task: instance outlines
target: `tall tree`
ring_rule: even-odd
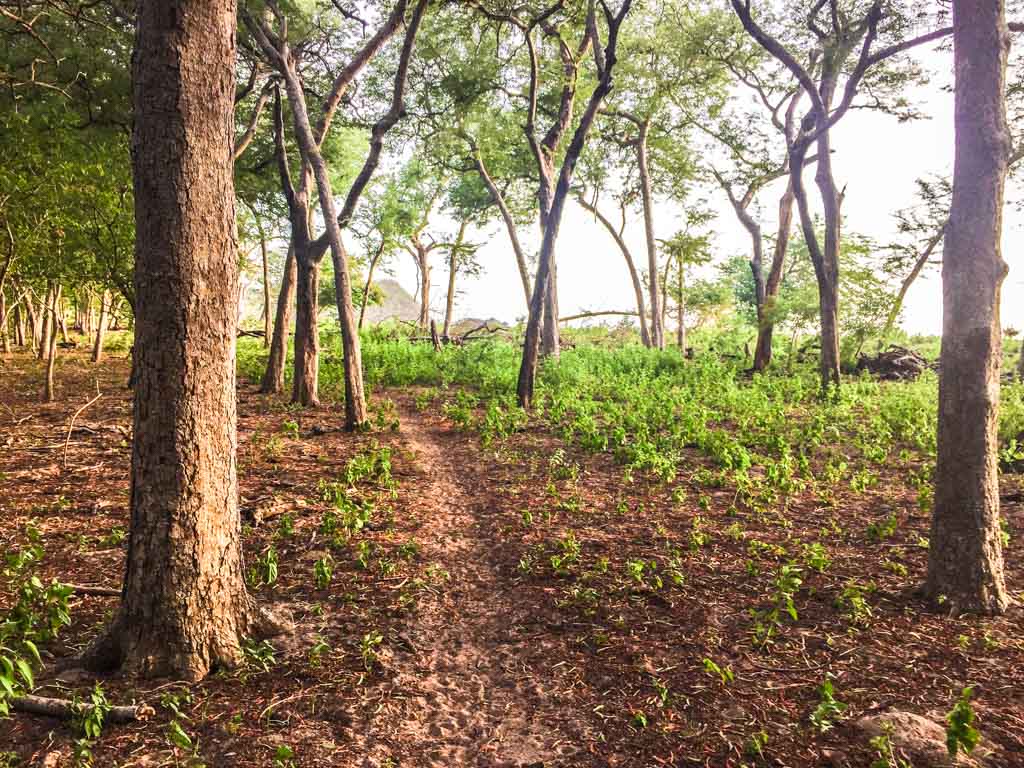
[[[1003,612],[1010,602],[1004,579],[1000,534],[997,435],[1001,354],[1000,290],[1007,268],[1000,251],[1005,180],[1011,149],[1004,94],[1009,38],[1003,0],[953,0],[955,158],[950,216],[945,228],[943,255],[943,331],[940,373],[935,494],[925,591],[929,599],[944,611],[995,614]]]
[[[244,584],[236,470],[235,354],[237,274],[232,157],[236,9],[233,0],[180,0],[171,7],[156,0],[140,0],[135,46],[133,158],[137,235],[135,279],[136,315],[134,428],[131,487],[131,532],[120,606],[110,626],[85,656],[90,666],[197,680],[215,666],[232,666],[241,659],[240,638],[256,633],[260,615]]]

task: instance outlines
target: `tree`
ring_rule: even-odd
[[[1000,287],[1007,270],[1000,248],[1005,179],[1011,150],[1004,94],[1009,39],[1003,0],[955,0],[953,4],[955,96],[954,111],[956,141],[950,217],[945,229],[943,255],[943,329],[940,372],[935,493],[925,591],[927,598],[943,611],[1000,614],[1010,605],[1004,578],[1000,534],[997,437],[1001,354]]]
[[[821,348],[820,371],[823,394],[840,384],[840,352],[838,319],[839,259],[841,247],[842,195],[834,176],[832,162],[831,130],[849,110],[866,79],[879,79],[879,64],[911,48],[949,36],[951,29],[945,26],[912,38],[905,37],[910,10],[878,0],[851,8],[840,8],[838,0],[815,0],[803,21],[811,40],[806,57],[794,52],[798,43],[788,47],[753,18],[750,0],[730,0],[734,11],[751,37],[786,68],[812,103],[789,143],[789,173],[805,239],[814,265],[820,293]],[[816,180],[824,211],[824,241],[818,239],[802,172],[812,146],[817,147]],[[905,77],[881,77],[882,84],[907,82]],[[879,37],[890,38],[891,44],[872,50]]]
[[[214,666],[232,666],[241,660],[241,638],[258,633],[261,617],[244,583],[235,457],[236,445],[235,355],[237,270],[231,148],[236,5],[230,0],[181,0],[170,14],[165,3],[143,0],[139,3],[134,70],[135,123],[133,132],[136,223],[136,376],[131,491],[132,524],[121,603],[112,623],[85,656],[91,667],[198,680]]]

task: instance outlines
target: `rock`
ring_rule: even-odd
[[[860,371],[865,370],[883,380],[910,380],[915,379],[925,370],[930,367],[928,361],[918,353],[912,350],[894,345],[872,357],[861,355],[857,362],[856,369]]]
[[[862,718],[856,722],[856,728],[862,731],[870,738],[882,735],[888,731],[891,742],[897,750],[905,753],[910,757],[915,768],[951,768],[955,766],[974,766],[985,765],[985,758],[992,753],[981,741],[969,757],[961,753],[954,760],[949,757],[946,746],[946,732],[945,725],[922,715],[898,710],[889,710],[884,712]]]

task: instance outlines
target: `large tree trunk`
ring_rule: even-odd
[[[272,337],[267,363],[261,382],[260,391],[265,394],[274,394],[282,392],[284,388],[284,378],[292,313],[295,299],[296,263],[294,245],[290,245],[286,258],[280,290],[278,297]]]
[[[763,300],[758,312],[758,334],[754,354],[753,371],[765,371],[772,359],[772,343],[774,324],[774,311],[781,285],[783,269],[791,231],[794,194],[791,179],[779,203],[778,228],[770,271],[765,283]]]
[[[663,349],[665,345],[663,304],[659,284],[657,242],[655,238],[654,225],[653,197],[648,162],[648,153],[647,142],[649,123],[646,121],[641,124],[636,146],[644,220],[646,245],[648,257],[648,289],[650,297],[652,318],[650,331],[652,347]]]
[[[262,226],[259,229],[262,265],[263,293],[264,348],[268,348],[270,344],[272,331],[270,282],[267,241]]]
[[[557,264],[553,253],[544,306],[544,323],[543,328],[541,354],[546,357],[551,357],[557,359],[560,355],[561,349],[560,332],[558,320],[559,313],[557,291]]]
[[[318,315],[319,262],[308,257],[308,247],[296,246],[296,308],[294,346],[294,364],[292,401],[305,406],[319,406],[318,386],[319,344],[317,319]]]
[[[420,282],[419,289],[420,306],[418,320],[418,325],[421,331],[425,332],[429,330],[430,316],[430,302],[431,274],[432,270],[429,259],[429,250],[418,241],[414,241],[413,246],[415,250],[415,258],[418,269]]]
[[[102,358],[104,341],[108,319],[107,315],[110,298],[108,291],[104,290],[100,296],[100,306],[99,317],[96,329],[95,338],[92,354],[92,361],[96,363],[100,362]]]
[[[133,58],[135,111],[133,154],[136,223],[136,377],[131,482],[131,530],[120,606],[110,628],[86,656],[90,666],[189,680],[200,680],[213,666],[231,667],[241,660],[240,640],[257,629],[257,610],[244,585],[236,471],[235,341],[238,281],[231,151],[235,52],[235,3],[230,0],[180,0],[172,5],[154,0],[141,0],[137,5],[136,51]]]
[[[997,437],[1001,355],[1000,288],[1007,269],[1000,250],[1005,179],[1010,148],[1004,92],[1009,39],[1003,0],[953,0],[956,143],[952,200],[943,251],[943,331],[939,385],[938,446],[935,474],[935,493],[925,594],[941,611],[992,614],[1004,612],[1010,601],[1004,578],[1000,534]]]
[[[13,325],[14,329],[15,343],[19,348],[24,348],[26,341],[25,325],[24,316],[21,307],[21,301],[13,307]]]

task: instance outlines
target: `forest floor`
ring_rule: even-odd
[[[989,766],[1024,766],[1024,630],[1020,608],[998,619],[951,618],[927,612],[912,589],[923,576],[928,519],[896,472],[855,500],[828,507],[809,495],[787,501],[785,523],[736,511],[726,489],[699,495],[637,477],[627,484],[610,454],[577,454],[544,429],[531,426],[491,447],[446,419],[433,394],[415,390],[374,392],[374,430],[354,435],[338,431],[338,407],[298,410],[242,381],[239,388],[239,474],[247,568],[257,600],[291,614],[295,633],[247,646],[247,664],[192,685],[170,680],[102,679],[111,703],[146,702],[156,711],[147,721],[106,727],[91,749],[94,766],[351,766],[559,768],[601,766],[869,766],[889,748],[857,725],[863,718],[904,711],[927,717],[944,736],[945,718],[965,685],[974,685],[973,709],[983,741],[973,758]],[[75,584],[119,586],[127,541],[131,414],[127,361],[117,355],[98,367],[72,352],[58,363],[58,402],[40,404],[41,366],[21,354],[0,360],[0,552],[11,556],[0,584],[0,609],[13,605],[20,580],[31,574]],[[79,736],[72,724],[16,713],[0,722],[0,766],[71,766]],[[70,624],[43,651],[48,667],[76,655],[110,618],[118,597],[75,595],[70,599]],[[1024,595],[1024,521],[1018,477],[1005,476],[1003,513],[1014,536],[1006,553],[1008,581],[1018,602]],[[39,676],[40,694],[87,697],[96,680],[74,672]],[[777,616],[764,649],[755,647],[751,632],[785,593],[792,596],[799,617]],[[10,559],[37,543],[45,554],[19,571]],[[941,765],[939,757],[907,752],[914,766]],[[841,705],[823,708],[826,674]],[[73,414],[95,396],[102,395],[69,425]]]

